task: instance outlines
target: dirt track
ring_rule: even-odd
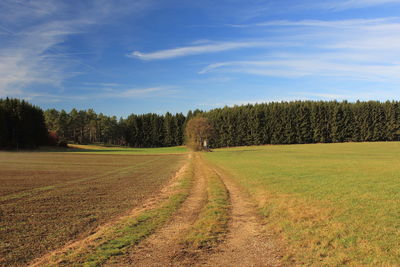
[[[281,266],[280,261],[280,257],[278,247],[261,223],[260,219],[257,214],[255,205],[249,199],[229,178],[217,172],[226,186],[230,194],[232,210],[231,213],[231,220],[229,226],[230,231],[226,238],[225,242],[215,249],[214,253],[205,254],[201,256],[195,266]]]
[[[194,175],[193,186],[189,196],[185,201],[180,209],[176,212],[171,220],[149,237],[130,249],[123,255],[111,258],[105,265],[110,266],[281,266],[279,246],[268,232],[257,214],[256,208],[250,199],[230,178],[221,171],[216,169],[201,158],[201,155],[195,155],[193,159],[194,167]],[[214,247],[206,249],[192,250],[184,246],[182,240],[198,218],[199,214],[207,200],[207,175],[214,174],[218,175],[229,192],[231,208],[229,225],[229,231],[222,242]],[[81,246],[90,244],[90,238],[84,242],[79,242]],[[169,195],[167,187],[161,195]],[[153,206],[158,201],[150,201],[149,206]],[[175,183],[171,180],[169,188]]]
[[[116,266],[127,266],[131,265],[138,266],[281,266],[278,247],[263,226],[257,214],[255,206],[235,183],[205,162],[200,156],[194,157],[195,173],[194,186],[190,195],[176,215],[170,222],[146,240],[131,250],[127,255],[115,258],[110,264]],[[191,251],[183,246],[181,240],[194,222],[206,200],[206,176],[210,171],[217,173],[224,183],[229,192],[231,204],[229,231],[224,241],[216,247],[211,249]]]
[[[161,229],[134,248],[125,256],[114,258],[115,259],[106,265],[114,265],[118,266],[123,265],[146,266],[162,266],[181,265],[180,253],[184,250],[184,248],[180,241],[184,235],[196,220],[206,200],[206,178],[204,174],[204,169],[200,168],[199,164],[196,164],[194,169],[195,175],[194,184],[190,195],[177,213],[171,221]]]

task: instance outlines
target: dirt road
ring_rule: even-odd
[[[211,166],[200,155],[196,155],[194,159],[195,171],[193,188],[191,194],[171,221],[158,231],[139,245],[131,249],[128,254],[121,257],[116,257],[107,264],[116,266],[190,266],[281,266],[278,246],[273,240],[258,216],[255,205],[243,191],[226,175]],[[184,246],[182,240],[187,232],[195,222],[203,206],[207,200],[206,187],[207,176],[211,172],[216,173],[225,185],[229,193],[231,206],[229,226],[229,230],[221,243],[212,248],[192,250]]]
[[[128,248],[123,255],[116,255],[110,258],[105,262],[105,266],[283,266],[280,262],[281,255],[279,245],[266,228],[258,214],[256,207],[249,196],[239,188],[231,178],[222,171],[205,161],[200,154],[196,154],[192,157],[193,165],[193,184],[189,195],[180,208],[175,212],[170,220],[148,237],[138,244]],[[200,217],[203,208],[208,200],[207,188],[210,175],[217,176],[226,188],[229,195],[229,214],[228,231],[221,234],[220,242],[211,247],[194,249],[190,247],[183,241],[192,227]],[[92,240],[96,240],[96,234],[82,241],[77,241],[71,246],[90,246]],[[175,177],[167,188],[160,194],[160,199],[164,199],[169,193],[169,189],[174,183]],[[154,199],[143,209],[154,206],[160,200]],[[41,263],[49,262],[45,261],[36,261],[36,266]],[[51,253],[47,258],[55,254]],[[104,226],[101,231],[108,227]]]

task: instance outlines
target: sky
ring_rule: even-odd
[[[330,0],[324,1],[298,0],[218,0],[92,0],[72,1],[50,0],[0,0],[0,98],[13,97],[24,99],[45,109],[52,108],[69,110],[73,108],[94,110],[105,114],[125,117],[130,114],[180,112],[196,109],[207,110],[218,107],[276,101],[309,100],[380,100],[400,100],[400,0]]]

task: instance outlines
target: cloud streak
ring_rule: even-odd
[[[157,51],[148,53],[144,53],[137,51],[132,52],[127,56],[131,57],[138,58],[142,60],[160,60],[180,57],[203,54],[219,52],[237,49],[249,48],[260,47],[264,47],[272,44],[265,42],[221,42],[219,43],[214,43],[199,45],[195,45],[175,48],[162,50]]]
[[[5,0],[0,2],[0,32],[1,36],[0,49],[0,97],[10,96],[28,99],[32,97],[30,91],[32,87],[41,87],[40,94],[34,94],[33,97],[44,97],[53,96],[55,92],[60,92],[64,89],[62,84],[69,78],[95,70],[91,65],[83,61],[79,51],[69,51],[66,42],[74,35],[90,32],[92,27],[127,14],[134,15],[144,11],[151,1],[140,0],[133,3],[127,0],[118,0],[117,3],[103,0],[99,0],[80,2],[73,5],[57,0],[46,0],[24,1]]]
[[[359,19],[327,21],[321,20],[309,20],[291,21],[287,20],[266,22],[239,26],[248,27],[264,27],[267,31],[277,27],[283,28],[283,34],[276,34],[274,40],[278,43],[296,43],[296,49],[284,49],[280,46],[272,47],[263,55],[259,55],[258,59],[216,62],[209,64],[199,71],[199,74],[218,72],[231,73],[242,73],[262,76],[290,78],[309,77],[325,77],[337,79],[347,79],[378,82],[388,84],[393,83],[400,84],[400,78],[397,74],[400,70],[400,18],[392,17],[393,18]]]
[[[322,7],[330,9],[341,10],[359,8],[363,8],[382,5],[393,4],[399,4],[400,0],[348,0],[344,1],[336,1],[328,3],[321,4],[321,8]]]
[[[243,73],[266,76],[284,77],[289,78],[311,76],[330,77],[343,78],[367,81],[379,81],[383,82],[389,80],[395,80],[400,83],[400,78],[397,74],[400,70],[400,64],[392,65],[373,65],[371,64],[365,65],[353,63],[343,63],[322,59],[324,55],[320,55],[320,59],[312,60],[308,58],[301,58],[295,59],[281,58],[272,60],[258,61],[236,61],[211,64],[202,69],[199,73],[204,74],[220,70],[224,72],[230,72]]]
[[[174,87],[168,86],[157,86],[159,87],[137,88],[119,90],[111,89],[113,93],[110,93],[100,94],[100,97],[119,98],[133,98],[154,97],[158,97],[162,96],[164,97],[175,93]]]
[[[330,20],[332,21],[324,20],[301,20],[297,21],[285,20],[277,20],[261,22],[250,24],[227,24],[226,26],[241,28],[258,27],[314,27],[337,28],[362,28],[367,29],[368,27],[372,27],[383,24],[390,24],[391,22],[395,22],[400,19],[397,17],[385,17],[387,18],[363,19],[358,19],[336,20]]]
[[[17,97],[21,97],[27,100],[34,100],[40,103],[54,103],[63,101],[65,102],[74,101],[72,102],[80,101],[114,99],[136,99],[166,97],[170,97],[174,95],[178,92],[175,86],[160,86],[141,88],[127,88],[118,84],[100,84],[99,87],[91,88],[89,89],[96,93],[80,93],[79,95],[71,94],[44,93],[21,90],[15,90],[11,91],[4,89],[0,89],[0,97],[12,96]]]

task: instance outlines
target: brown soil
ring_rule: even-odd
[[[268,233],[257,213],[256,206],[245,193],[241,191],[237,185],[224,175],[212,168],[197,156],[194,160],[195,166],[195,184],[191,194],[173,219],[166,225],[149,238],[133,249],[126,256],[114,258],[112,262],[105,264],[116,266],[281,266],[280,259],[280,254],[277,243],[272,234]],[[184,247],[182,239],[193,224],[206,200],[206,174],[210,169],[219,175],[229,191],[232,208],[228,234],[223,242],[214,248],[194,251]]]
[[[242,191],[230,178],[221,171],[214,168],[196,155],[194,159],[194,176],[193,187],[189,196],[171,220],[155,233],[130,250],[127,254],[113,258],[104,265],[109,266],[282,266],[280,261],[282,253],[279,243],[273,234],[268,231],[258,214],[256,205],[247,194]],[[229,230],[223,242],[213,248],[194,251],[184,246],[182,241],[190,228],[196,221],[201,210],[207,199],[207,174],[211,171],[216,172],[225,185],[229,192],[231,207]],[[168,187],[164,188],[160,196],[150,200],[140,209],[134,209],[129,216],[136,216],[139,210],[150,208],[158,203],[160,199],[169,195],[176,179],[172,179]],[[111,224],[107,224],[96,233],[87,239],[76,242],[75,246],[90,246],[90,242],[102,231],[106,231]]]
[[[211,253],[200,255],[191,266],[283,266],[280,262],[281,255],[277,241],[272,234],[267,231],[256,211],[256,206],[244,192],[231,180],[220,172],[215,170],[226,186],[230,195],[232,208],[231,215],[231,220],[229,226],[230,231],[226,237],[226,240]]]
[[[135,217],[144,211],[155,207],[161,202],[166,199],[171,195],[172,195],[178,182],[180,178],[185,172],[188,166],[188,163],[185,163],[168,182],[166,186],[160,190],[159,194],[154,194],[144,201],[137,207],[133,208],[128,214],[115,218],[100,226],[95,230],[90,235],[86,237],[72,242],[68,244],[63,247],[53,251],[31,262],[29,266],[41,266],[49,264],[52,265],[57,265],[60,258],[63,254],[70,253],[71,250],[77,251],[85,249],[87,247],[91,246],[94,241],[101,236],[107,232],[110,228],[129,217]]]
[[[171,266],[182,265],[181,259],[178,257],[184,249],[184,247],[181,242],[182,239],[188,230],[196,220],[206,200],[206,181],[203,167],[197,164],[197,156],[195,162],[194,177],[193,186],[190,195],[171,221],[154,234],[134,248],[126,255],[122,257],[117,257],[105,265],[124,266]]]
[[[100,226],[117,217],[128,214],[133,207],[138,207],[150,197],[159,194],[161,190],[182,164],[185,156],[141,156],[101,155],[42,153],[35,152],[29,153],[0,152],[0,266],[14,266],[25,265],[35,259],[63,246],[69,242],[87,237]],[[14,186],[19,189],[16,191],[11,190]]]

